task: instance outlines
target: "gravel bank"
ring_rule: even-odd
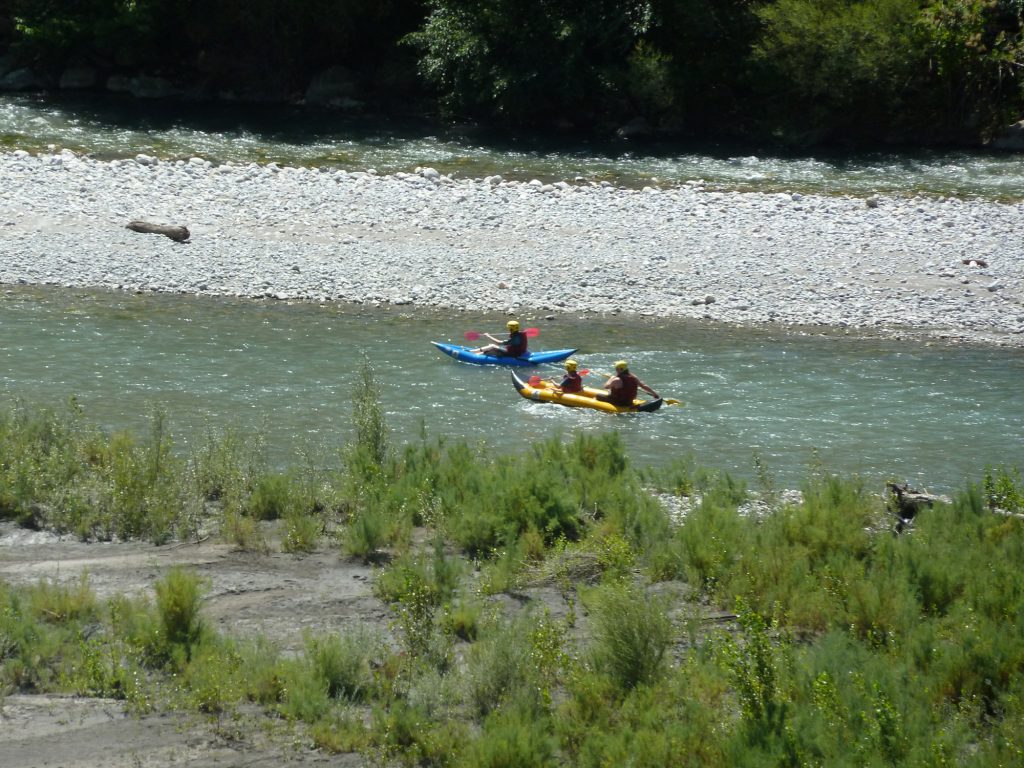
[[[562,312],[620,312],[749,324],[839,327],[884,334],[916,331],[953,340],[1024,346],[1024,205],[950,199],[855,198],[709,191],[699,181],[668,189],[624,190],[605,185],[450,179],[431,169],[395,175],[255,165],[214,165],[202,159],[168,162],[146,157],[105,162],[67,152],[36,156],[20,151],[0,155],[0,282],[320,301],[371,302],[478,310]],[[124,228],[133,219],[188,226],[192,238],[186,245]]]

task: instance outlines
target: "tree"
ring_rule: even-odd
[[[442,107],[448,115],[486,117],[510,124],[549,124],[559,121],[593,124],[617,120],[625,113],[628,59],[652,21],[652,6],[648,0],[429,0],[430,11],[423,27],[405,39],[421,51],[420,72],[439,92]]]
[[[864,0],[850,3],[843,0],[778,0],[760,7],[756,13],[763,26],[753,50],[753,61],[760,69],[759,85],[768,117],[793,138],[817,140],[836,138],[878,138],[885,135],[914,82],[921,57],[922,43],[918,23],[921,0]]]
[[[938,0],[928,4],[921,15],[919,23],[925,36],[928,74],[936,85],[932,93],[935,108],[947,115],[952,129],[963,128],[984,133],[1021,118],[1024,111],[1024,0]]]

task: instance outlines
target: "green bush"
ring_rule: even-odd
[[[193,653],[205,637],[205,624],[200,613],[202,597],[207,588],[205,582],[195,574],[179,568],[173,568],[155,584],[156,606],[162,632],[159,645],[169,658],[177,658],[180,654],[186,662],[191,659]]]
[[[285,515],[290,505],[290,497],[293,491],[291,479],[283,474],[268,474],[258,478],[249,500],[247,513],[258,521],[277,520]]]
[[[467,768],[552,768],[562,764],[558,759],[557,742],[553,735],[550,721],[545,717],[539,717],[535,711],[513,707],[490,714],[485,721],[480,735],[469,744],[458,764]]]
[[[591,667],[608,676],[621,691],[626,692],[638,686],[656,682],[664,671],[667,653],[673,641],[674,629],[667,612],[667,605],[661,600],[648,597],[637,588],[622,583],[615,583],[596,588],[585,600],[591,614],[592,638],[589,650]]]
[[[313,513],[304,513],[300,511],[292,510],[285,517],[286,530],[282,545],[283,551],[291,553],[310,553],[315,551],[324,528],[324,523],[319,516]]]
[[[464,680],[466,701],[474,717],[481,718],[511,702],[519,706],[528,705],[536,710],[541,704],[537,694],[540,688],[539,669],[535,663],[530,634],[534,621],[531,616],[525,615],[516,621],[496,620],[482,628],[480,638],[467,649]]]
[[[388,433],[380,400],[380,390],[374,378],[368,358],[364,357],[358,372],[359,379],[353,391],[353,423],[355,430],[354,441],[347,447],[347,464],[357,479],[371,480],[384,469],[390,455]]]
[[[693,586],[701,591],[714,594],[719,583],[729,575],[745,547],[742,542],[748,534],[748,527],[738,514],[737,502],[733,493],[724,493],[718,488],[707,492],[698,506],[689,513],[672,540],[672,547],[677,553],[679,567]]]
[[[315,723],[327,714],[331,708],[331,701],[328,691],[328,682],[309,659],[301,658],[283,660],[280,665],[283,695],[279,710],[286,718],[307,723]]]
[[[387,522],[383,513],[377,507],[366,507],[358,512],[348,524],[342,536],[344,550],[348,555],[362,559],[366,563],[374,561],[378,556],[387,539]]]
[[[372,634],[366,627],[358,626],[341,634],[315,637],[307,636],[305,644],[306,655],[319,677],[325,682],[328,696],[355,702],[363,700],[367,695],[373,679],[370,663],[376,652],[376,643]]]
[[[438,768],[455,764],[468,738],[467,730],[464,724],[450,720],[440,721],[431,718],[424,709],[396,700],[389,707],[379,706],[374,708],[372,715],[373,722],[370,737],[371,744],[376,747],[385,764],[399,761],[403,764]]]
[[[219,502],[226,511],[239,511],[248,497],[258,478],[266,472],[265,439],[262,433],[248,434],[236,427],[228,427],[221,430],[207,429],[191,453],[188,461],[189,473],[197,494],[205,500]]]

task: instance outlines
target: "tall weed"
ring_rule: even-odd
[[[371,480],[383,470],[389,457],[390,451],[388,432],[380,399],[380,389],[374,377],[368,357],[364,357],[358,371],[358,379],[354,386],[352,401],[352,418],[355,431],[354,441],[346,448],[346,457],[349,468],[358,479]]]
[[[626,692],[638,686],[655,682],[663,672],[667,654],[674,638],[674,629],[665,604],[662,600],[647,596],[639,588],[621,583],[614,583],[595,588],[585,601],[590,611],[592,638],[589,650],[592,669],[601,671],[611,679],[620,691]]]
[[[262,432],[247,433],[236,427],[231,426],[221,429],[208,428],[190,455],[188,463],[189,475],[199,496],[208,501],[216,501],[228,512],[240,510],[259,477],[266,473],[265,438]]]
[[[202,599],[207,587],[206,583],[195,574],[180,568],[174,568],[155,584],[156,606],[162,632],[162,641],[166,655],[180,663],[182,656],[185,662],[191,660],[194,651],[204,639],[206,630],[204,621],[200,613]]]
[[[484,722],[481,733],[468,746],[457,765],[469,768],[553,768],[559,765],[557,746],[549,718],[539,717],[533,710],[512,707],[492,713]]]
[[[483,718],[510,701],[537,710],[542,703],[537,694],[540,688],[539,666],[535,664],[531,634],[534,621],[532,616],[525,615],[515,620],[496,619],[482,628],[480,638],[467,649],[464,679],[466,700],[474,717]]]
[[[332,698],[340,698],[353,702],[361,701],[367,696],[373,677],[370,663],[377,651],[375,637],[365,626],[359,625],[338,635],[307,636],[305,640],[306,655],[315,671],[325,683],[328,696]]]

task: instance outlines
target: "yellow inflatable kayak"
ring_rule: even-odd
[[[596,399],[596,395],[606,393],[606,390],[587,387],[580,393],[562,393],[550,383],[542,380],[533,385],[513,372],[512,379],[514,386],[522,397],[535,401],[556,403],[564,406],[589,408],[612,413],[651,412],[657,411],[663,404],[663,398],[647,401],[636,399],[631,407],[619,406]]]

